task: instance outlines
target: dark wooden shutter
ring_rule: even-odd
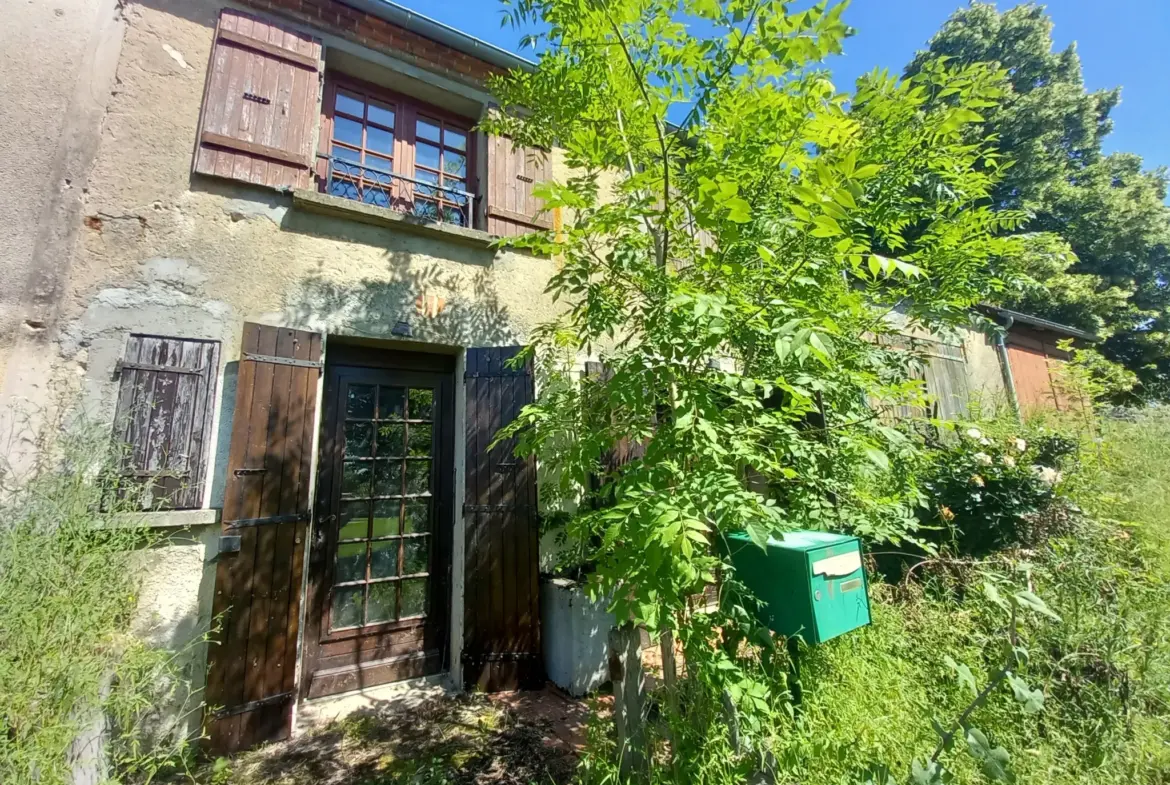
[[[208,726],[210,745],[218,753],[238,751],[264,741],[286,738],[291,728],[302,568],[309,509],[313,435],[321,361],[320,334],[248,323],[244,328],[228,466],[213,610],[222,625],[211,644],[206,702],[213,709]]]
[[[313,37],[231,9],[222,10],[207,76],[193,171],[273,187],[308,188],[315,144],[314,134],[319,113],[321,42]]]
[[[488,449],[498,430],[514,420],[524,405],[533,401],[534,389],[531,362],[515,370],[505,365],[522,347],[469,348],[465,376],[466,402],[466,489],[464,510],[466,554],[464,597],[465,616],[462,664],[466,688],[494,691],[541,685],[544,677],[541,651],[538,585],[539,533],[534,460],[515,457],[513,439]]]
[[[186,509],[202,507],[207,461],[207,446],[212,425],[215,387],[219,364],[219,342],[135,334],[129,337],[123,359],[117,365],[120,387],[115,418],[115,441],[120,452],[121,473],[126,481],[121,490],[126,493],[142,492],[144,508]],[[140,487],[139,483],[150,483],[150,489]]]
[[[514,146],[511,139],[503,136],[489,136],[487,142],[487,183],[486,200],[487,232],[499,236],[516,236],[542,229],[549,229],[553,227],[552,216],[541,212],[544,202],[532,194],[534,184],[551,179],[551,164],[549,152],[542,149]]]

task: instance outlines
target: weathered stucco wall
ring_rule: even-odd
[[[0,117],[0,160],[5,164],[6,186],[0,194],[0,317],[0,443],[8,456],[18,458],[29,448],[20,418],[12,418],[11,402],[22,401],[22,414],[48,396],[52,352],[48,348],[63,295],[62,286],[71,261],[87,178],[100,138],[100,128],[111,91],[123,27],[118,0],[61,0],[23,3],[6,15],[0,34],[0,91],[6,102]]]

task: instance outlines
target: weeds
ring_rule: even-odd
[[[182,760],[187,741],[159,720],[157,712],[185,688],[174,664],[174,654],[150,648],[127,632],[137,603],[132,554],[155,541],[155,534],[126,513],[132,509],[118,500],[109,458],[108,429],[76,421],[43,449],[28,473],[20,478],[0,472],[0,781],[10,785],[66,783],[82,768],[103,776],[147,781],[157,772]]]

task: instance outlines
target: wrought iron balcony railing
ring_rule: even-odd
[[[426,220],[447,223],[470,228],[474,209],[474,194],[422,178],[412,177],[334,156],[329,156],[325,193],[408,214]]]

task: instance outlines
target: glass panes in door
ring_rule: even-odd
[[[334,630],[424,617],[427,612],[434,514],[433,488],[435,455],[434,388],[349,383],[344,395],[343,452],[340,481],[341,499],[337,524],[338,539],[333,568],[333,593],[330,628]]]

